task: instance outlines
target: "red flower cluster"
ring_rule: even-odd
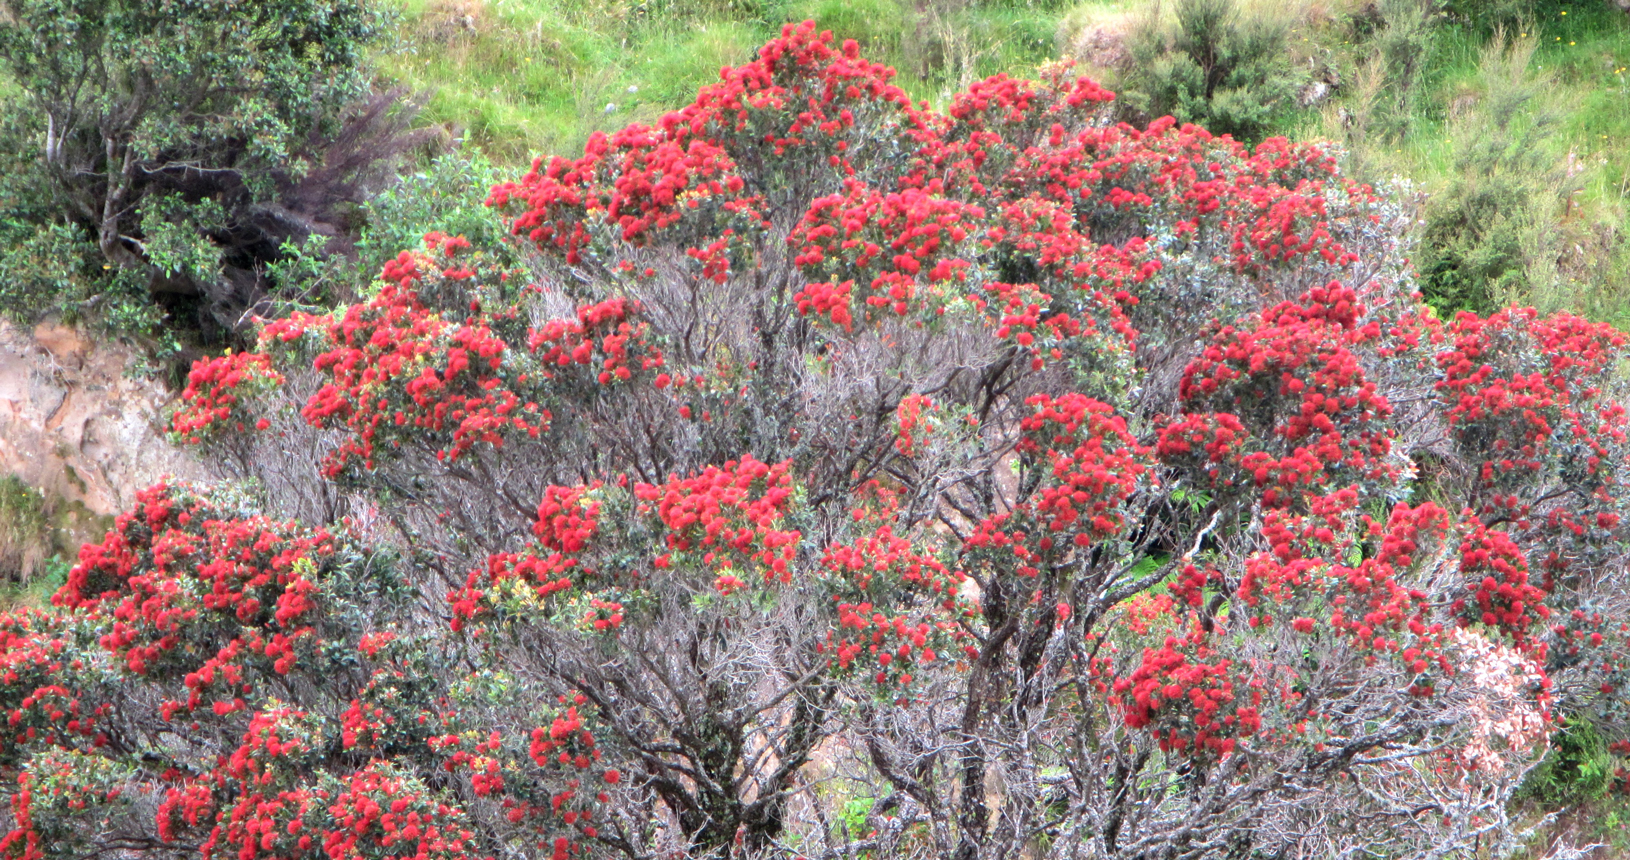
[[[599,223],[613,228],[620,241],[642,246],[663,232],[675,234],[702,266],[704,278],[722,279],[717,241],[766,230],[764,189],[748,188],[731,152],[745,146],[777,159],[805,158],[826,168],[828,158],[841,163],[859,114],[870,115],[878,105],[901,109],[910,105],[902,91],[887,82],[893,71],[860,59],[853,41],[834,51],[829,33],[818,34],[809,23],[785,28],[781,37],[764,46],[750,64],[723,71],[721,82],[702,89],[693,104],[663,117],[654,128],[635,124],[609,137],[596,132],[579,160],[538,160],[523,180],[494,187],[489,204],[519,207],[513,230],[561,253],[570,264],[581,263]]]
[[[1234,750],[1237,738],[1250,736],[1261,728],[1261,691],[1252,685],[1240,683],[1227,659],[1219,659],[1199,632],[1182,638],[1168,636],[1162,648],[1145,648],[1141,665],[1128,677],[1114,681],[1112,701],[1119,706],[1128,727],[1150,730],[1163,750],[1187,752],[1197,755],[1224,755]]]
[[[1125,420],[1108,405],[1077,394],[1061,396],[1036,395],[1026,402],[1035,410],[1020,423],[1025,435],[1017,449],[1044,457],[1052,471],[1036,493],[1033,505],[1034,515],[1045,532],[1040,549],[1047,550],[1055,538],[1083,548],[1119,533],[1126,523],[1117,508],[1131,495],[1148,469],[1149,449],[1139,444],[1127,429]]]
[[[1216,484],[1224,487],[1244,481],[1261,490],[1265,505],[1288,506],[1324,492],[1327,487],[1356,484],[1367,489],[1391,484],[1397,471],[1387,460],[1392,430],[1384,423],[1392,407],[1365,376],[1357,355],[1349,348],[1371,337],[1371,328],[1354,328],[1360,308],[1352,291],[1333,285],[1304,294],[1300,303],[1284,303],[1264,313],[1256,325],[1247,329],[1224,327],[1186,370],[1179,390],[1186,407],[1197,411],[1210,407],[1215,413],[1184,416],[1161,430],[1160,451],[1200,469]],[[1196,445],[1208,455],[1202,463],[1191,456]]]
[[[186,709],[201,706],[205,692],[218,685],[223,695],[213,704],[216,711],[241,709],[243,700],[235,694],[252,672],[283,676],[294,668],[300,644],[312,635],[309,618],[317,607],[313,575],[333,558],[336,540],[328,534],[255,518],[228,518],[185,488],[161,485],[137,493],[138,512],[121,514],[103,542],[84,546],[66,584],[51,600],[61,608],[86,612],[108,623],[99,643],[133,674],[181,677],[190,693]]]
[[[597,482],[589,486],[570,487],[552,486],[546,489],[532,530],[542,548],[555,552],[574,553],[582,551],[595,534],[600,507],[598,502],[589,500],[588,495],[601,485]]]
[[[507,344],[482,325],[452,326],[423,307],[412,290],[388,285],[371,302],[350,308],[338,319],[326,321],[325,333],[336,346],[315,358],[314,367],[332,378],[302,409],[302,416],[314,426],[342,425],[353,434],[325,461],[324,474],[336,477],[355,461],[371,469],[378,442],[393,448],[407,441],[438,443],[437,458],[455,459],[478,443],[501,444],[501,432],[510,427],[535,436],[547,426],[550,415],[506,385],[502,373]],[[294,324],[268,326],[263,338],[282,341],[293,332]]]
[[[863,658],[872,681],[880,685],[910,685],[914,666],[929,664],[967,638],[957,622],[971,611],[958,596],[958,589],[966,578],[962,572],[946,566],[897,535],[885,524],[849,543],[828,545],[822,561],[822,575],[833,588],[838,621],[818,649],[840,673],[857,668],[856,661]]]
[[[848,181],[844,194],[815,199],[787,241],[800,250],[794,260],[810,281],[795,298],[800,313],[820,315],[846,330],[852,330],[857,306],[861,321],[872,324],[889,313],[898,317],[926,307],[939,307],[967,277],[970,230],[985,216],[983,208],[939,196],[936,183],[885,195],[855,180]]]
[[[1567,314],[1541,321],[1532,309],[1511,309],[1485,319],[1462,313],[1448,331],[1453,346],[1436,357],[1443,376],[1436,386],[1447,407],[1447,418],[1463,451],[1481,465],[1480,478],[1491,496],[1481,513],[1496,514],[1522,522],[1530,516],[1533,499],[1522,490],[1537,488],[1536,474],[1558,468],[1576,470],[1585,478],[1583,488],[1601,495],[1618,492],[1616,476],[1602,469],[1603,463],[1621,457],[1628,437],[1626,412],[1620,404],[1601,397],[1607,369],[1624,355],[1625,337],[1604,324],[1593,324]],[[1555,524],[1587,529],[1591,513],[1574,508],[1572,517]],[[1617,525],[1618,514],[1609,511],[1606,529]]]
[[[1460,572],[1468,595],[1455,600],[1452,608],[1460,616],[1461,624],[1480,623],[1498,629],[1519,645],[1527,643],[1530,628],[1549,617],[1549,610],[1543,603],[1547,595],[1543,590],[1530,583],[1526,556],[1506,533],[1490,530],[1475,521],[1460,547]]]
[[[90,667],[88,654],[74,647],[70,621],[57,615],[24,609],[0,615],[0,716],[5,716],[4,731],[0,733],[0,763],[11,768],[22,762],[29,750],[88,742],[97,747],[107,741],[96,726],[105,709],[101,704],[81,701],[76,675]]]
[[[199,849],[201,858],[234,857],[243,860],[256,858],[338,856],[383,860],[387,857],[409,856],[447,860],[474,860],[472,835],[459,809],[437,799],[421,782],[383,762],[374,761],[340,779],[311,780],[311,768],[322,757],[320,725],[309,715],[289,708],[256,713],[230,761],[212,775],[171,788],[157,813],[159,835],[167,842],[178,841],[181,833],[214,824]]]
[[[1288,623],[1297,633],[1315,635],[1326,630],[1345,637],[1349,647],[1371,665],[1382,657],[1398,660],[1410,675],[1422,676],[1435,667],[1447,673],[1452,670],[1443,656],[1443,627],[1433,620],[1429,595],[1400,583],[1422,560],[1423,544],[1429,541],[1440,544],[1450,535],[1448,514],[1430,502],[1414,508],[1398,504],[1384,526],[1361,515],[1359,535],[1371,542],[1363,560],[1352,566],[1328,560],[1347,557],[1354,547],[1347,536],[1349,519],[1358,503],[1357,493],[1348,490],[1317,500],[1308,516],[1275,511],[1264,519],[1263,534],[1272,544],[1272,551],[1250,557],[1234,596],[1247,611],[1246,620],[1251,627]],[[1417,694],[1430,694],[1432,684],[1420,676],[1412,687]]]
[[[1026,402],[1033,411],[1022,420],[1018,451],[1038,458],[1047,468],[1032,497],[1017,504],[1011,512],[998,513],[979,522],[962,547],[980,563],[1025,577],[1039,576],[1047,560],[1116,536],[1126,524],[1120,507],[1137,488],[1149,467],[1149,451],[1128,432],[1124,419],[1106,404],[1074,393],[1059,398],[1038,394]]]
[[[243,395],[257,393],[263,388],[282,384],[284,377],[272,369],[269,358],[260,354],[239,352],[212,359],[201,359],[194,362],[181,398],[183,406],[172,415],[171,430],[174,436],[188,443],[195,444],[215,429],[229,425],[241,432],[248,417],[244,412]],[[268,426],[265,418],[256,422],[257,430]]]
[[[968,128],[1014,137],[1018,126],[1029,123],[1037,130],[1048,127],[1081,109],[1113,100],[1114,95],[1086,77],[1067,78],[1068,66],[1060,64],[1042,70],[1047,86],[1061,97],[1046,99],[1034,82],[1001,74],[976,83],[954,97],[947,113]]]
[[[1222,253],[1223,260],[1242,272],[1257,272],[1314,254],[1329,264],[1343,264],[1357,258],[1331,235],[1326,206],[1332,189],[1339,198],[1358,200],[1369,196],[1368,190],[1340,177],[1335,156],[1320,144],[1294,144],[1282,138],[1269,138],[1252,151],[1231,140],[1219,139],[1195,125],[1180,126],[1168,116],[1139,131],[1123,125],[1082,132],[1077,145],[1093,154],[1091,188],[1101,200],[1115,208],[1135,207],[1153,212],[1191,214],[1191,218],[1177,223],[1180,232],[1204,232]]]
[[[662,352],[652,343],[649,324],[639,318],[639,307],[622,297],[580,307],[575,320],[554,320],[528,332],[527,344],[541,364],[540,376],[550,379],[572,367],[586,367],[596,384],[605,385],[628,381],[636,374],[661,369],[664,364]]]
[[[680,553],[698,552],[704,566],[722,571],[716,584],[722,592],[740,587],[732,572],[737,563],[760,566],[764,581],[790,582],[800,532],[776,528],[785,512],[792,490],[788,462],[770,466],[748,456],[720,467],[709,467],[692,477],[672,480],[662,485],[638,484],[633,489],[644,513],[654,509],[667,532],[666,543],[670,550]],[[671,556],[662,556],[658,566],[670,564]]]
[[[352,774],[333,795],[326,809],[328,826],[321,831],[321,844],[328,857],[388,858],[406,856],[431,860],[475,860],[473,834],[461,809],[435,799],[418,780],[400,774],[388,765],[375,763]]]

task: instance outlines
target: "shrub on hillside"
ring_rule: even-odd
[[[169,484],[150,489],[73,571],[48,613],[6,616],[3,761],[14,769],[12,855],[68,857],[86,845],[202,857],[841,857],[1391,855],[1494,851],[1518,841],[1506,805],[1562,713],[1621,741],[1624,628],[1624,337],[1603,325],[1517,310],[1440,322],[1412,291],[1389,203],[1342,177],[1327,148],[1270,139],[1254,149],[1166,119],[1141,129],[1097,121],[1110,93],[1055,66],[1036,83],[999,77],[976,83],[943,113],[915,107],[879,67],[807,26],[793,28],[659,123],[593,137],[581,158],[544,161],[489,196],[540,258],[520,272],[466,238],[435,233],[386,264],[378,293],[341,311],[269,321],[258,352],[198,363],[175,427],[260,484],[259,504],[321,520],[321,527],[272,518],[225,494]]]
[[[1267,15],[1242,12],[1236,0],[1176,0],[1175,27],[1163,20],[1158,3],[1127,39],[1128,65],[1122,76],[1123,97],[1130,108],[1149,118],[1167,115],[1245,140],[1259,140],[1279,113],[1290,106],[1301,83],[1286,56],[1287,23]]]
[[[0,8],[0,241],[1,310],[29,321],[47,312],[99,320],[120,334],[157,336],[165,312],[177,328],[213,333],[236,330],[245,313],[265,297],[264,269],[285,239],[317,235],[344,243],[349,210],[379,188],[395,155],[411,142],[395,94],[370,95],[365,55],[381,36],[381,12],[365,0],[310,0],[255,4],[117,0],[66,3],[55,0],[8,0]]]
[[[1548,140],[1562,119],[1562,108],[1551,100],[1552,84],[1530,68],[1537,41],[1531,37],[1508,41],[1498,37],[1484,49],[1473,103],[1448,122],[1455,143],[1453,168],[1446,186],[1433,195],[1423,212],[1419,266],[1426,295],[1440,308],[1488,313],[1513,296],[1554,297],[1565,278],[1560,265],[1568,256],[1566,216],[1578,184]]]

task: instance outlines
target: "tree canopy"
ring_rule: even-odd
[[[499,249],[435,232],[385,266],[376,294],[344,309],[265,321],[258,350],[196,363],[173,430],[249,482],[230,492],[168,483],[149,489],[100,544],[88,546],[50,610],[7,615],[0,762],[15,775],[13,829],[0,849],[24,858],[127,852],[180,857],[1036,857],[1465,856],[1522,843],[1508,803],[1562,720],[1589,725],[1624,750],[1625,337],[1607,326],[1519,309],[1440,321],[1414,291],[1397,203],[1343,177],[1330,147],[1269,139],[1253,149],[1166,118],[1139,129],[1103,121],[1110,93],[1062,66],[977,82],[941,112],[911,102],[857,47],[798,25],[652,126],[633,125],[491,189],[514,243]]]
[[[348,211],[386,177],[374,169],[407,142],[390,96],[370,96],[368,51],[383,36],[381,12],[365,0],[296,0],[268,3],[228,0],[8,0],[0,5],[0,65],[11,93],[0,102],[0,128],[6,176],[0,187],[6,253],[1,261],[8,311],[84,313],[125,300],[147,308],[149,295],[173,308],[179,327],[231,332],[250,307],[265,313],[266,269],[284,241],[315,235],[344,241],[349,236]]]

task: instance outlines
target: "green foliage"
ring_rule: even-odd
[[[26,320],[53,311],[72,317],[89,314],[126,333],[150,337],[154,316],[130,301],[153,295],[178,325],[230,331],[264,292],[259,270],[284,238],[344,231],[344,206],[361,200],[376,162],[390,154],[400,127],[380,105],[358,105],[369,89],[368,56],[388,22],[367,0],[297,0],[275,3],[191,0],[0,0],[0,150],[6,163],[0,183],[0,302],[7,313]]]
[[[1228,133],[1245,140],[1261,139],[1279,114],[1292,104],[1300,80],[1285,56],[1289,25],[1283,18],[1243,13],[1235,0],[1177,0],[1174,27],[1161,19],[1159,3],[1128,38],[1129,67],[1123,78],[1121,96],[1130,107],[1147,116],[1172,115],[1180,121],[1197,123],[1216,133]]]
[[[485,205],[487,190],[506,177],[480,150],[471,149],[438,155],[360,207],[358,234],[352,256],[331,254],[323,237],[311,236],[305,242],[284,244],[279,259],[268,267],[279,298],[273,313],[316,308],[355,300],[366,292],[385,264],[404,250],[421,250],[425,234],[433,231],[468,238],[473,243],[496,254],[495,264],[510,270],[522,264],[521,247],[511,240],[499,217]]]
[[[1422,195],[1423,251],[1414,258],[1434,302],[1442,311],[1513,303],[1573,312],[1619,324],[1630,322],[1630,246],[1624,242],[1630,169],[1630,18],[1609,1],[1565,0],[1524,4],[1502,13],[1503,4],[1406,0],[1350,5],[1327,26],[1303,29],[1314,36],[1314,51],[1331,57],[1343,83],[1316,123],[1290,116],[1277,129],[1294,137],[1329,137],[1345,145],[1347,170],[1374,184],[1404,175]]]
[[[1448,15],[1465,22],[1469,27],[1484,33],[1492,33],[1497,30],[1529,26],[1536,22],[1551,19],[1564,14],[1588,11],[1590,6],[1606,8],[1612,4],[1613,0],[1496,0],[1446,0],[1444,7]]]
[[[1383,24],[1371,41],[1370,73],[1377,76],[1377,121],[1381,132],[1391,138],[1404,133],[1416,109],[1422,82],[1433,52],[1440,0],[1383,0],[1377,7]]]
[[[1612,786],[1616,765],[1609,752],[1607,743],[1590,720],[1569,720],[1552,737],[1550,750],[1545,759],[1527,774],[1518,796],[1531,797],[1551,806],[1572,805],[1601,799]]]
[[[876,797],[856,797],[850,799],[843,804],[839,821],[843,829],[843,835],[851,839],[863,835],[867,832],[866,826],[868,817],[876,803]]]
[[[1478,26],[1495,27],[1508,26],[1532,19],[1537,3],[1533,0],[1447,0],[1446,11]]]
[[[1561,222],[1577,187],[1550,144],[1564,113],[1551,78],[1531,69],[1536,40],[1531,37],[1510,42],[1496,38],[1484,51],[1475,88],[1462,98],[1471,103],[1448,123],[1454,151],[1450,176],[1425,209],[1419,265],[1425,294],[1441,310],[1469,309],[1481,312],[1537,292],[1554,289],[1564,276],[1557,268],[1564,228]]]
[[[939,0],[919,4],[903,3],[904,17],[896,51],[874,54],[899,69],[904,87],[937,102],[979,79],[1001,71],[1028,77],[1036,65],[1052,56],[1057,17],[1043,4],[1009,3],[979,3],[966,0]]]
[[[52,531],[43,495],[12,474],[0,478],[0,578],[13,581],[27,580],[43,563],[51,547]]]
[[[82,540],[99,538],[112,523],[114,517],[93,515],[80,501],[67,501],[61,496],[33,487],[14,474],[0,477],[0,608],[19,605],[44,606],[53,592],[64,583]]]
[[[50,597],[66,582],[68,574],[74,565],[73,557],[59,552],[43,559],[39,568],[32,576],[23,581],[0,581],[0,605],[8,608],[23,607],[43,608],[49,605]]]

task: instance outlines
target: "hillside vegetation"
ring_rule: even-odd
[[[1441,313],[1525,303],[1630,324],[1630,255],[1624,240],[1630,182],[1630,19],[1613,0],[1278,0],[682,0],[636,3],[605,0],[390,0],[297,4],[244,27],[322,41],[328,53],[304,54],[275,45],[235,54],[197,35],[220,27],[144,31],[141,16],[105,26],[91,21],[102,7],[8,0],[9,18],[31,24],[0,41],[0,149],[8,160],[0,177],[0,311],[28,323],[53,314],[140,343],[177,375],[194,356],[242,341],[252,316],[326,307],[365,292],[379,265],[422,227],[483,222],[480,196],[461,174],[513,175],[535,156],[577,153],[592,132],[654,121],[728,66],[743,64],[788,21],[812,19],[896,70],[895,82],[914,100],[943,108],[950,95],[993,73],[1032,77],[1043,63],[1064,57],[1120,94],[1113,117],[1140,123],[1168,113],[1251,143],[1272,135],[1337,141],[1351,175],[1421,203],[1416,260],[1428,298]],[[143,157],[130,182],[99,185],[102,131],[65,134],[74,147],[45,148],[53,116],[75,116],[62,97],[80,79],[101,107],[79,116]],[[210,102],[206,87],[242,78],[268,82],[266,98]],[[127,119],[129,79],[157,71],[152,81],[171,93]],[[91,33],[76,61],[54,65],[39,60],[72,56],[61,33]]]
[[[520,162],[538,153],[562,154],[579,149],[589,133],[654,119],[688,99],[699,86],[717,79],[721,67],[742,64],[786,22],[813,18],[819,26],[859,41],[869,55],[898,69],[898,82],[912,97],[937,101],[974,80],[1002,71],[1027,73],[1054,55],[1062,4],[1039,2],[940,2],[917,5],[889,0],[687,0],[635,3],[576,0],[400,0],[402,45],[383,60],[385,73],[414,88],[432,93],[425,117],[466,131],[467,140],[501,161]]]
[[[20,668],[0,679],[0,764],[18,774],[8,845],[28,860],[69,860],[110,842],[179,858],[530,858],[1204,860],[1259,857],[1582,858],[1602,833],[1553,827],[1548,811],[1590,816],[1630,789],[1630,408],[1630,340],[1608,324],[1516,307],[1444,320],[1421,301],[1409,256],[1412,201],[1352,180],[1329,144],[1270,138],[1253,147],[1168,118],[1112,125],[1113,94],[1055,63],[1034,80],[991,78],[926,108],[850,41],[794,24],[655,125],[629,125],[481,193],[514,235],[431,233],[384,264],[377,288],[328,312],[295,312],[261,325],[254,348],[195,362],[170,428],[231,480],[216,489],[170,481],[145,489],[99,544],[88,545],[47,611],[0,616],[0,652]],[[1187,7],[1185,27],[1227,34],[1213,53],[1193,34],[1141,43],[1129,93],[1245,128],[1260,121],[1243,91],[1276,86],[1275,34]]]
[[[1031,75],[1038,63],[1065,56],[1121,94],[1122,116],[1137,121],[1167,112],[1252,140],[1272,134],[1336,140],[1346,146],[1353,175],[1426,198],[1420,263],[1429,297],[1441,311],[1516,303],[1576,310],[1598,319],[1630,324],[1630,259],[1624,240],[1630,188],[1630,17],[1607,0],[1543,0],[1494,3],[1435,0],[1265,0],[905,3],[896,1],[581,3],[510,0],[403,2],[402,42],[383,62],[392,78],[431,95],[425,114],[502,163],[521,164],[533,155],[574,153],[592,131],[653,120],[727,65],[742,62],[785,21],[811,18],[899,70],[898,82],[912,97],[941,105],[948,94],[992,73]],[[1150,97],[1139,91],[1171,76],[1172,44],[1182,38],[1179,11],[1206,6],[1243,32],[1208,36],[1238,60],[1232,108]],[[1201,32],[1197,51],[1214,47]]]
[[[888,858],[1582,858],[1630,848],[1630,446],[1630,19],[1605,0],[806,0],[631,2],[291,0],[288,4],[0,1],[0,310],[23,323],[54,317],[141,342],[183,389],[166,427],[212,468],[218,487],[164,479],[75,554],[53,520],[64,507],[13,478],[0,483],[0,577],[16,610],[0,614],[2,856],[52,860],[116,851],[160,858]]]

